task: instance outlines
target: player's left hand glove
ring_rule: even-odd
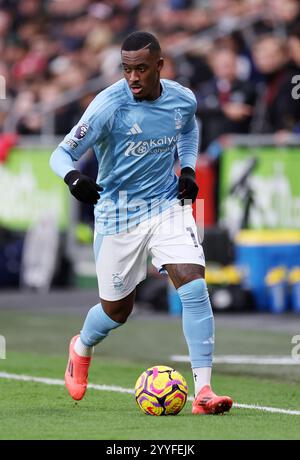
[[[187,199],[192,201],[192,204],[196,199],[199,188],[196,182],[195,177],[195,172],[191,167],[186,167],[181,170],[181,175],[179,179],[178,188],[179,192],[177,198],[179,199],[182,206],[185,204],[183,200]]]
[[[81,173],[77,170],[73,170],[66,174],[64,178],[65,183],[67,184],[72,195],[78,200],[84,203],[91,204],[96,204],[100,197],[98,193],[104,189],[96,183],[92,178]]]

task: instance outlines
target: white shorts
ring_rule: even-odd
[[[198,237],[196,224],[192,214],[192,207],[188,205],[183,207],[176,203],[175,205],[160,214],[142,222],[135,228],[127,232],[110,235],[95,234],[94,241],[94,249],[100,298],[110,301],[120,300],[130,294],[140,282],[146,278],[148,258],[151,257],[152,264],[160,271],[165,264],[196,264],[205,266],[204,253]]]

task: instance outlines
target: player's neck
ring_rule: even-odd
[[[161,96],[162,92],[163,89],[160,80],[153,96],[154,97],[149,100],[155,100],[159,98]]]
[[[139,101],[145,100],[150,101],[154,101],[160,97],[162,93],[163,89],[161,82],[159,81],[157,86],[149,96],[143,99],[139,99]]]

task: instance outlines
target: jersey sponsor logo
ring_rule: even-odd
[[[180,108],[176,108],[174,112],[175,127],[176,131],[177,129],[181,129],[183,125],[183,116],[182,116]]]
[[[132,141],[129,141],[125,144],[128,146],[125,152],[125,156],[143,156],[147,154],[151,151],[151,153],[166,153],[174,148],[179,138],[179,134],[173,136],[166,136],[156,139],[151,139],[147,141],[140,141],[136,142]]]
[[[135,123],[126,134],[129,135],[135,135],[139,134],[143,132],[139,125],[136,123]]]
[[[80,139],[84,138],[88,131],[89,127],[90,126],[86,123],[82,123],[81,125],[77,127],[74,137],[80,140]]]
[[[68,139],[65,143],[69,145],[73,151],[74,150],[77,148],[78,144],[77,142],[72,139]]]

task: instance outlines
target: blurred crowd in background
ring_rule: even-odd
[[[80,0],[0,0],[0,74],[6,78],[6,99],[1,101],[0,112],[0,132],[11,129],[11,120],[16,120],[16,131],[21,134],[41,134],[45,120],[40,108],[55,110],[53,131],[57,135],[64,135],[72,128],[97,92],[122,77],[120,62],[120,45],[128,34],[136,30],[146,30],[155,34],[160,41],[165,61],[162,77],[176,80],[192,89],[198,99],[198,115],[202,125],[201,152],[211,149],[216,139],[227,133],[276,133],[279,138],[287,133],[300,134],[300,100],[291,96],[293,87],[292,77],[300,74],[300,0],[112,0],[108,1]],[[82,91],[89,81],[98,81],[98,86]],[[81,95],[76,101],[76,94]]]
[[[199,165],[196,169],[201,196],[205,201],[205,239],[203,243],[207,261],[224,267],[234,262],[231,237],[236,229],[257,226],[299,228],[299,198],[296,153],[300,144],[300,0],[10,0],[0,0],[0,163],[4,161],[20,135],[37,135],[34,139],[23,136],[20,143],[51,149],[60,139],[72,129],[97,93],[122,77],[120,47],[125,37],[135,30],[145,30],[156,35],[160,42],[165,63],[161,77],[175,80],[192,89],[197,99],[197,116],[201,132]],[[52,284],[59,285],[87,283],[90,275],[85,267],[90,266],[94,277],[94,264],[84,246],[92,242],[93,206],[82,204],[72,215],[72,225],[64,224],[69,232],[74,230],[75,249],[65,250],[64,235],[58,240],[58,228],[37,224],[36,242],[27,231],[31,246],[24,251],[24,235],[18,236],[9,227],[27,230],[35,212],[44,212],[43,200],[33,201],[34,196],[44,197],[48,216],[51,199],[55,200],[56,193],[48,194],[56,177],[49,177],[48,161],[38,164],[31,157],[31,150],[24,150],[23,155],[14,155],[20,166],[20,175],[16,174],[13,166],[0,169],[2,194],[6,193],[5,183],[14,180],[14,193],[2,202],[1,218],[7,226],[0,234],[0,286],[24,285],[27,255],[32,266],[26,271],[40,282],[42,274],[50,286],[50,268],[46,249],[54,253],[49,242],[58,241],[56,274]],[[271,134],[263,142],[271,142],[273,159],[282,146],[297,146],[286,148],[281,160],[272,167],[262,151],[258,162],[256,153],[249,157],[225,155],[234,143],[230,134],[254,134],[245,138],[263,145],[260,134]],[[210,277],[210,284],[223,287],[226,279],[228,305],[237,309],[249,306],[248,291],[241,288],[241,276],[231,269]],[[168,291],[167,281],[149,269],[149,276],[138,301],[162,307]],[[98,172],[95,157],[90,150],[79,166],[84,173],[94,177]],[[256,263],[248,270],[263,283],[265,274],[258,271],[258,266],[266,266],[265,260],[251,258]],[[59,203],[62,222],[69,213],[64,197],[67,192],[64,187]],[[258,163],[262,168],[252,185],[249,178]],[[227,192],[218,188],[222,181],[230,185]],[[220,158],[229,161],[222,171]],[[44,230],[53,228],[54,239]],[[255,220],[249,224],[250,207]],[[219,304],[212,294],[213,309]],[[287,265],[292,268],[295,264],[292,259]],[[231,182],[233,169],[236,178]],[[258,286],[259,294],[264,287]],[[295,285],[300,285],[300,276]],[[223,297],[220,308],[224,308]]]

